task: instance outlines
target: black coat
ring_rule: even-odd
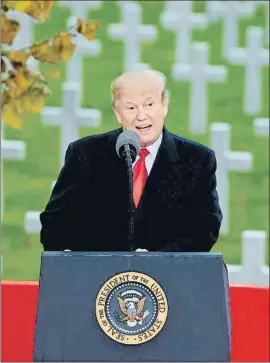
[[[83,138],[70,144],[67,150],[65,163],[60,173],[46,208],[40,215],[41,225],[41,242],[46,250],[58,250],[69,249],[75,251],[129,251],[128,234],[129,217],[128,208],[128,178],[125,162],[118,157],[115,147],[116,139],[123,129],[119,129],[107,133]],[[163,139],[145,187],[141,201],[135,213],[135,248],[144,248],[151,251],[209,252],[218,238],[222,217],[216,187],[216,159],[213,150],[195,142],[173,135],[164,128]]]

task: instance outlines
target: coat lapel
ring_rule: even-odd
[[[177,199],[184,191],[185,180],[187,169],[185,168],[184,155],[179,155],[178,151],[176,148],[173,137],[164,126],[163,133],[163,138],[150,174],[147,180],[143,194],[139,204],[138,209],[147,207],[147,205],[151,205],[153,207],[160,207],[165,204],[169,208],[172,202]]]

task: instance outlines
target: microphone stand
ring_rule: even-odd
[[[128,230],[129,250],[130,252],[134,251],[134,228],[135,210],[133,200],[133,179],[132,160],[130,150],[130,148],[128,144],[124,144],[125,156],[125,160],[127,165],[128,175],[128,192],[129,212],[129,219]]]

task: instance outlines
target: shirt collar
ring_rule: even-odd
[[[152,144],[146,147],[147,151],[148,150],[152,157],[156,157],[157,153],[162,141],[163,133],[161,132],[157,140]]]

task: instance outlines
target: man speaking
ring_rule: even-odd
[[[166,94],[166,79],[161,73],[151,70],[124,72],[112,83],[113,109],[120,128],[103,134],[85,137],[70,144],[66,153],[66,159],[45,209],[40,215],[41,225],[41,242],[45,250],[98,251],[128,251],[130,247],[130,205],[135,212],[131,215],[134,219],[132,238],[132,249],[136,251],[209,252],[218,238],[222,218],[216,186],[216,160],[214,151],[200,144],[172,134],[165,128],[164,123],[168,110],[168,100]],[[131,179],[125,159],[121,154],[121,150],[129,150],[131,155]],[[131,199],[130,189],[133,193]],[[130,135],[134,135],[134,141]]]

